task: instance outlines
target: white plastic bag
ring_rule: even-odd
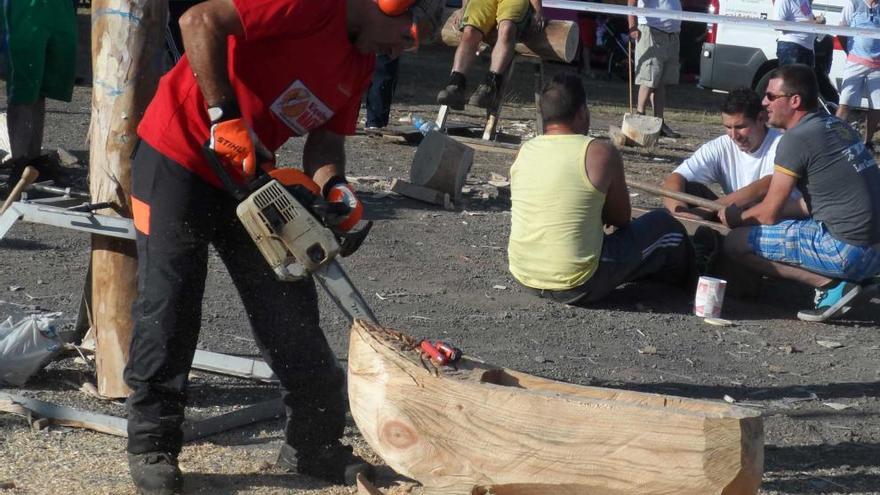
[[[0,324],[0,381],[19,386],[25,383],[27,379],[40,369],[56,354],[63,349],[63,342],[58,336],[56,322],[61,314],[57,312],[29,316],[14,324],[11,316],[5,321]]]

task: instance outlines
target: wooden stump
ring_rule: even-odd
[[[100,210],[101,214],[131,217],[130,200],[130,155],[137,140],[136,128],[147,105],[154,95],[162,69],[161,58],[167,14],[167,0],[93,0],[92,51],[94,85],[90,131],[90,187],[92,202],[110,202],[116,206],[112,209]],[[137,264],[135,245],[130,241],[95,235],[92,239],[92,312],[97,344],[96,357],[98,390],[103,396],[115,398],[126,397],[130,392],[121,377],[127,361],[131,337],[131,309],[137,290],[136,278]]]
[[[362,435],[392,469],[425,485],[424,493],[454,495],[492,493],[516,495],[577,494],[615,494],[742,495],[757,493],[763,469],[763,426],[759,412],[723,403],[563,383],[497,367],[465,356],[455,367],[438,369],[418,356],[416,338],[357,320],[352,327],[349,352],[348,388],[351,411]]]
[[[459,142],[440,132],[432,131],[427,134],[419,145],[414,157],[410,172],[410,180],[413,184],[444,193],[448,194],[457,203],[461,197],[461,190],[473,161],[473,149]]]
[[[517,43],[515,49],[518,54],[539,57],[545,60],[570,63],[575,59],[580,42],[578,25],[570,21],[548,20],[542,32],[530,30],[523,41]],[[443,43],[449,46],[459,46],[461,38],[461,32],[459,26],[462,10],[445,9],[444,14],[443,27],[441,33]],[[493,46],[496,39],[495,29],[483,41]]]
[[[656,117],[643,115],[626,113],[623,118],[621,129],[622,133],[636,144],[645,147],[650,147],[656,144],[660,135],[662,123],[662,119]]]
[[[441,206],[447,209],[454,209],[454,207],[449,194],[413,184],[404,180],[396,178],[392,180],[391,191],[404,196],[431,204]]]
[[[614,125],[609,125],[609,129],[608,133],[611,141],[617,148],[622,148],[630,144],[634,144],[621,130],[620,128]]]

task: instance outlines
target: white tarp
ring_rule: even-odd
[[[7,120],[6,113],[0,112],[0,163],[7,160],[11,153],[11,149],[8,135]]]
[[[25,383],[27,379],[40,369],[65,346],[58,335],[60,312],[30,315],[14,323],[12,315],[0,324],[0,381],[13,385],[19,386]]]

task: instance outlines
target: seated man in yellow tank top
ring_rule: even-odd
[[[589,115],[584,88],[578,75],[564,73],[556,76],[543,89],[540,108],[544,121],[544,134],[524,143],[511,170],[512,225],[508,248],[509,269],[517,281],[544,297],[570,304],[595,302],[623,283],[643,279],[655,279],[678,285],[689,284],[695,277],[693,250],[684,227],[665,210],[654,211],[631,221],[631,210],[621,154],[609,142],[588,137]],[[618,228],[608,236],[604,232],[605,224]]]

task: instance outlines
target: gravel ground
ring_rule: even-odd
[[[876,337],[880,322],[877,298],[830,325],[796,321],[795,312],[811,300],[810,290],[768,282],[756,293],[725,301],[725,317],[736,323],[730,327],[711,327],[689,313],[693,295],[652,284],[622,287],[599,307],[588,309],[560,306],[535,298],[518,287],[506,270],[505,246],[509,230],[509,199],[487,184],[493,173],[507,176],[512,154],[477,151],[463,203],[456,211],[438,209],[387,192],[391,179],[407,177],[415,147],[383,139],[355,136],[348,142],[349,174],[356,177],[368,214],[377,224],[361,251],[343,263],[384,324],[419,336],[451,339],[468,353],[497,364],[569,382],[720,400],[726,395],[764,412],[766,457],[763,494],[880,493],[880,349]],[[0,413],[0,481],[11,480],[16,485],[5,494],[132,493],[124,455],[124,439],[60,426],[34,431],[23,418]],[[85,272],[90,239],[84,235],[43,226],[18,224],[0,244],[0,300],[23,311],[62,311],[68,328],[73,326]],[[186,445],[181,458],[188,493],[251,493],[342,494],[352,490],[273,471],[270,464],[281,440],[281,421],[275,420],[228,432]],[[701,143],[723,132],[716,110],[720,96],[687,84],[671,89],[668,119],[685,137],[662,140],[654,150],[624,150],[628,176],[656,183]],[[242,310],[221,263],[212,256],[199,348],[245,356],[257,353]],[[432,102],[450,64],[451,50],[434,48],[404,59],[392,120],[436,111]],[[70,357],[50,365],[23,388],[5,390],[107,414],[124,415],[121,403],[98,400],[77,390],[91,374],[89,366]],[[274,386],[194,372],[191,415],[225,412],[275,395]],[[44,147],[68,149],[85,162],[91,88],[79,87],[71,104],[50,103]],[[586,79],[595,135],[604,135],[610,123],[618,124],[627,104],[625,80]],[[522,64],[509,91],[502,131],[510,137],[527,137],[534,132],[531,71]],[[322,297],[322,327],[344,364],[348,328],[341,314]],[[386,471],[379,484],[393,493],[419,493],[413,485]],[[345,438],[373,462],[380,463],[352,425]],[[297,164],[303,140],[293,140],[281,152],[281,163]],[[479,123],[481,114],[471,111],[454,115],[454,120]],[[634,193],[633,204],[657,207],[657,199]],[[85,182],[85,167],[69,169],[73,181]],[[819,341],[839,342],[838,348],[824,347]],[[657,353],[638,352],[651,345]]]

